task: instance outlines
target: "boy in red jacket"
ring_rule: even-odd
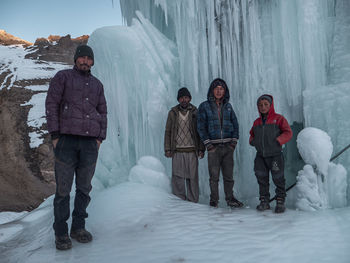
[[[292,131],[286,119],[282,115],[275,113],[273,99],[271,95],[264,94],[258,98],[257,105],[260,117],[255,120],[251,129],[249,143],[256,148],[257,152],[254,164],[254,170],[259,186],[260,204],[255,208],[259,211],[270,209],[269,201],[270,197],[269,188],[269,172],[271,171],[272,178],[276,188],[276,202],[275,213],[282,213],[286,210],[284,205],[286,194],[284,172],[284,158],[282,152],[282,145],[288,142],[292,137]]]

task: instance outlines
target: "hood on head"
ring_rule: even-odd
[[[223,79],[219,78],[215,78],[211,83],[207,94],[207,99],[210,101],[215,101],[215,98],[213,93],[213,89],[218,86],[222,86],[225,90],[225,93],[223,102],[225,103],[229,101],[230,97],[229,90],[226,83]]]
[[[261,114],[258,107],[258,104],[260,100],[265,98],[268,97],[271,99],[271,104],[270,109],[268,113],[268,115],[273,114],[275,113],[274,106],[274,100],[272,95],[266,94],[264,94],[260,96],[257,100],[257,106],[260,117],[261,115]]]

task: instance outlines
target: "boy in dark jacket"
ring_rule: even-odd
[[[210,206],[216,207],[218,206],[219,196],[218,186],[220,171],[221,170],[223,175],[225,198],[228,206],[233,207],[241,207],[244,205],[234,197],[233,192],[234,181],[233,178],[233,167],[234,163],[233,158],[233,154],[239,137],[238,122],[234,111],[231,104],[229,103],[230,95],[227,85],[224,80],[217,78],[210,85],[207,96],[207,100],[200,104],[197,122],[199,136],[208,150],[208,166],[210,178],[210,188],[211,192],[210,199]]]
[[[258,212],[270,209],[269,201],[270,197],[269,188],[269,172],[271,171],[272,178],[276,188],[276,202],[275,213],[282,213],[286,210],[284,205],[286,194],[284,172],[284,158],[282,152],[282,145],[288,142],[292,137],[292,131],[286,119],[282,115],[275,113],[273,99],[271,95],[264,94],[258,98],[257,105],[260,117],[255,120],[251,129],[249,143],[256,148],[257,152],[254,164],[254,170],[259,186],[260,203],[257,207]]]

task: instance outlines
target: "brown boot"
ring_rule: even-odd
[[[286,201],[282,198],[277,198],[276,201],[275,213],[283,213],[285,210],[285,206],[284,201]]]
[[[55,236],[55,239],[56,249],[61,250],[67,250],[72,248],[72,243],[70,238],[69,238],[68,234],[64,234],[66,235],[59,236]]]
[[[70,235],[71,237],[72,238],[81,243],[86,243],[91,242],[93,238],[90,232],[89,232],[85,229],[79,229],[71,231]]]

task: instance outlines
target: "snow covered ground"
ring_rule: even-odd
[[[88,209],[90,215],[86,226],[94,235],[93,243],[81,244],[73,241],[73,249],[68,251],[56,251],[52,227],[53,219],[53,196],[48,199],[37,209],[29,213],[14,214],[0,213],[0,257],[5,263],[26,262],[35,263],[58,262],[160,262],[300,262],[349,262],[350,252],[350,207],[318,210],[311,212],[289,209],[283,214],[276,214],[271,210],[260,212],[249,206],[241,209],[229,209],[222,202],[218,209],[208,206],[208,200],[202,197],[199,204],[182,201],[170,193],[170,181],[161,162],[152,156],[146,156],[141,158],[129,173],[129,181],[103,190],[94,187],[91,204]],[[306,192],[304,186],[303,198],[308,199],[308,193],[315,194],[310,189]],[[316,187],[322,183],[314,181]],[[95,179],[94,184],[100,182]]]
[[[42,79],[50,79],[60,70],[61,70],[73,67],[70,65],[60,63],[39,61],[24,58],[30,51],[19,45],[5,46],[0,46],[0,74],[6,74],[4,81],[0,85],[0,90],[4,88],[10,89],[16,81]],[[35,94],[28,102],[21,104],[21,106],[31,105],[28,115],[28,126],[32,128],[33,131],[29,133],[30,141],[30,147],[35,148],[43,143],[42,135],[47,132],[41,129],[42,124],[46,123],[45,116],[45,103],[46,93],[49,87],[48,83],[45,85],[36,85],[24,86],[28,89],[41,93]]]
[[[349,262],[350,254],[350,208],[306,212],[287,209],[286,213],[277,215],[271,211],[258,212],[253,208],[234,209],[224,208],[213,209],[206,204],[195,204],[181,200],[161,189],[147,185],[130,182],[126,182],[100,192],[94,192],[89,210],[90,214],[86,227],[93,232],[94,238],[93,242],[88,244],[80,244],[74,241],[72,251],[56,251],[54,243],[52,198],[48,199],[41,207],[19,219],[0,226],[0,254],[1,262],[31,262],[35,263],[58,262],[164,262],[303,262]]]

